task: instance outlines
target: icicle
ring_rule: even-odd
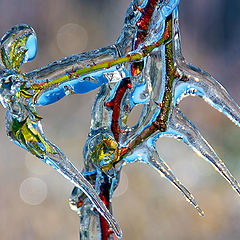
[[[221,175],[225,177],[225,178],[231,185],[236,192],[240,195],[240,187],[237,181],[232,175],[225,165],[215,152],[207,142],[201,135],[195,127],[181,112],[178,108],[173,110],[169,120],[167,132],[162,135],[164,135],[175,138],[186,143],[188,145],[201,157],[210,162]]]

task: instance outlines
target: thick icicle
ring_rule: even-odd
[[[182,97],[186,96],[190,94],[196,95],[201,97],[214,108],[221,112],[225,115],[233,122],[240,127],[240,109],[236,102],[232,98],[228,93],[224,87],[217,81],[207,73],[196,67],[184,61],[177,67],[182,71],[183,75],[187,77],[187,82],[178,82],[176,86],[175,93],[175,103],[179,103]]]

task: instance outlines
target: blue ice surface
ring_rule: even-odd
[[[185,95],[195,95],[200,96],[200,97],[204,95],[204,92],[202,88],[198,86],[194,85],[194,86],[188,83],[182,83],[175,88],[174,103],[175,105],[178,104],[179,99],[180,99]]]
[[[169,0],[169,3],[164,6],[163,5],[162,12],[165,18],[171,14],[174,10],[175,9],[176,9],[178,5],[180,0]]]
[[[37,51],[37,40],[35,35],[33,34],[29,36],[26,43],[26,47],[28,56],[27,61],[30,61],[35,58]]]
[[[145,103],[149,101],[149,94],[147,97],[143,96],[140,96],[146,92],[147,85],[146,80],[144,83],[137,85],[131,94],[130,101],[130,106],[133,107],[137,104],[140,104]]]
[[[36,106],[43,106],[48,105],[54,103],[58,101],[67,95],[65,89],[65,88],[70,89],[76,94],[83,94],[91,91],[95,89],[104,84],[108,83],[108,81],[102,74],[98,75],[96,73],[96,78],[93,73],[91,76],[96,80],[96,82],[85,80],[83,80],[84,77],[73,79],[70,81],[60,84],[53,89],[44,92],[39,98],[36,104]]]

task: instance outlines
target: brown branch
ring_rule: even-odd
[[[168,36],[169,43],[166,44],[165,48],[166,70],[166,83],[164,95],[162,103],[159,104],[161,108],[159,115],[157,116],[155,121],[153,121],[151,125],[146,128],[128,143],[127,147],[126,147],[119,149],[119,153],[121,157],[120,159],[122,159],[124,155],[128,153],[145,140],[158,131],[165,132],[167,128],[167,122],[169,114],[171,104],[172,100],[172,87],[174,79],[179,78],[180,76],[174,66],[173,54],[172,31],[172,15],[170,15],[166,20],[166,29],[164,33],[165,36]]]

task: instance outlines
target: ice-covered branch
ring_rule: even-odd
[[[133,0],[127,11],[122,31],[117,41],[112,45],[87,52],[66,57],[28,73],[22,73],[20,69],[21,65],[35,57],[37,49],[36,35],[33,29],[27,25],[17,25],[4,35],[1,41],[1,53],[0,72],[1,76],[0,91],[0,99],[2,104],[7,110],[7,132],[10,139],[14,142],[54,168],[75,185],[70,201],[71,206],[81,217],[81,239],[91,239],[95,238],[105,240],[114,238],[113,230],[117,237],[122,238],[121,230],[111,214],[111,198],[119,182],[120,171],[125,164],[138,161],[146,163],[150,165],[175,186],[196,209],[201,216],[205,215],[193,196],[174,174],[166,162],[162,160],[155,148],[155,143],[158,138],[164,136],[171,137],[183,141],[218,170],[239,194],[240,188],[238,183],[222,161],[194,126],[180,111],[179,104],[182,98],[191,95],[200,96],[208,103],[231,119],[236,125],[240,126],[240,111],[239,107],[220,84],[206,72],[186,62],[181,52],[180,31],[178,21],[178,0]],[[87,93],[95,88],[99,88],[92,110],[91,126],[84,148],[84,168],[81,172],[73,166],[71,162],[59,148],[46,139],[40,122],[42,117],[37,114],[35,107],[48,105],[63,99],[66,95]],[[128,117],[132,110],[139,105],[144,105],[137,124],[130,127],[128,123]]]

